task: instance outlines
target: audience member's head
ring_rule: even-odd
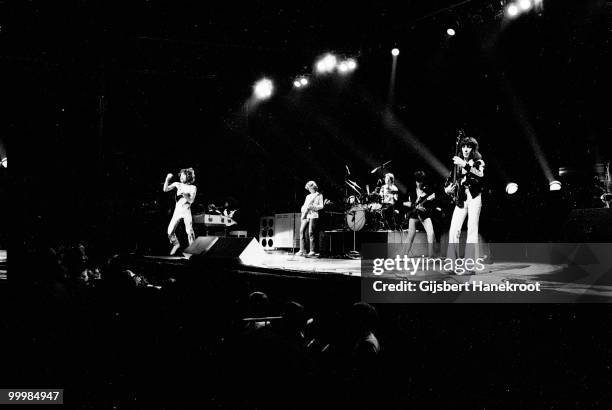
[[[70,279],[79,280],[83,280],[83,273],[87,268],[87,264],[88,260],[87,255],[85,251],[85,247],[81,244],[77,244],[77,245],[70,247],[65,251],[63,259],[63,264],[67,270]]]
[[[102,271],[102,281],[109,285],[124,287],[135,287],[135,282],[127,270],[125,269],[123,261],[120,255],[115,254],[108,259],[107,262]]]
[[[247,314],[252,317],[262,317],[270,314],[270,303],[268,297],[265,293],[259,291],[255,291],[250,294],[248,298]]]
[[[286,335],[298,337],[302,338],[304,334],[307,319],[304,308],[302,305],[294,301],[291,301],[284,304],[282,324],[281,329]]]
[[[357,302],[352,307],[350,315],[350,323],[352,331],[359,335],[367,334],[375,331],[378,321],[378,315],[375,308],[369,304],[364,302]]]

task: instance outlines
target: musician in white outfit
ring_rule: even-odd
[[[453,165],[458,166],[458,184],[450,184],[445,187],[445,192],[450,195],[454,194],[455,189],[459,189],[458,200],[453,213],[449,233],[449,240],[446,258],[455,259],[459,257],[459,247],[461,229],[467,216],[467,233],[465,253],[465,258],[474,260],[478,257],[477,246],[479,238],[479,220],[482,207],[482,198],[484,171],[485,164],[478,150],[478,141],[472,137],[464,137],[460,143],[462,157],[457,156],[453,157]],[[466,274],[474,274],[474,271],[466,271]]]
[[[173,189],[177,189],[176,196],[176,203],[173,215],[168,227],[167,232],[170,242],[173,246],[169,255],[174,255],[180,247],[180,244],[175,233],[177,227],[181,220],[184,222],[189,244],[195,240],[195,234],[193,228],[191,209],[191,204],[194,202],[197,190],[194,184],[195,180],[195,174],[193,168],[189,168],[180,170],[180,182],[176,182],[168,184],[173,175],[169,173],[166,178],[163,188],[163,192],[168,192]]]
[[[305,187],[309,192],[305,199],[304,203],[301,209],[302,214],[300,232],[300,250],[296,255],[301,256],[306,254],[306,242],[308,242],[309,251],[307,256],[317,256],[317,228],[319,215],[318,211],[324,208],[324,203],[322,194],[318,192],[318,185],[313,181],[309,181]],[[308,238],[305,234],[308,233]]]

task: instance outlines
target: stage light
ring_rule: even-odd
[[[450,36],[454,36],[455,34],[455,30],[452,28],[448,28],[447,30],[447,34]]]
[[[353,59],[349,59],[339,63],[337,67],[338,71],[339,72],[343,74],[353,71],[356,69],[357,65],[356,61]]]
[[[523,11],[527,11],[531,8],[532,4],[531,0],[519,0],[518,4],[520,9]]]
[[[519,8],[514,4],[510,4],[507,8],[506,11],[508,16],[512,18],[517,16],[519,12]]]
[[[398,48],[394,48],[391,50],[391,54],[394,56],[398,56],[400,52]]]
[[[549,186],[550,191],[557,191],[561,190],[562,185],[561,184],[559,181],[555,180],[550,182]]]
[[[309,82],[307,78],[302,76],[301,76],[297,78],[296,78],[293,83],[294,87],[297,88],[305,87]]]
[[[511,195],[517,192],[518,190],[518,184],[514,183],[515,182],[511,182],[507,184],[506,189],[506,193],[510,195]]]
[[[337,57],[332,54],[327,54],[316,63],[316,70],[319,74],[332,72],[336,68],[337,62]]]
[[[7,157],[3,158],[1,161],[1,165],[5,168],[7,168]]]
[[[256,83],[254,86],[254,94],[256,98],[260,100],[264,100],[270,98],[273,92],[274,88],[272,81],[266,78],[264,78]]]

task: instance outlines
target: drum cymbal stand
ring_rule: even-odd
[[[345,165],[345,182],[344,186],[345,190],[344,202],[345,206],[345,213],[344,223],[345,229],[351,229],[353,232],[353,250],[348,252],[347,257],[353,259],[360,259],[361,255],[356,249],[356,210],[351,210],[351,204],[349,202],[348,190],[347,186],[349,186],[358,193],[359,197],[361,197],[360,187],[352,181],[349,178],[351,174],[348,165]],[[351,227],[346,216],[352,215],[353,226]]]
[[[353,250],[349,251],[347,255],[348,258],[353,259],[361,259],[361,255],[359,251],[356,250],[356,216],[355,216],[357,211],[355,210],[350,210],[345,214],[353,216],[352,217],[353,223],[353,227],[351,228],[347,221],[347,223],[348,227],[352,229],[353,233]],[[346,217],[345,220],[347,220],[348,219]]]

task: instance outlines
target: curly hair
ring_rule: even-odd
[[[191,184],[193,184],[195,181],[195,173],[193,168],[184,168],[186,169],[181,169],[179,175],[181,174],[185,174],[186,178],[186,183]]]
[[[305,189],[309,189],[309,187],[313,188],[314,190],[318,191],[318,187],[316,183],[316,182],[311,180],[310,182],[309,180],[305,186]]]

